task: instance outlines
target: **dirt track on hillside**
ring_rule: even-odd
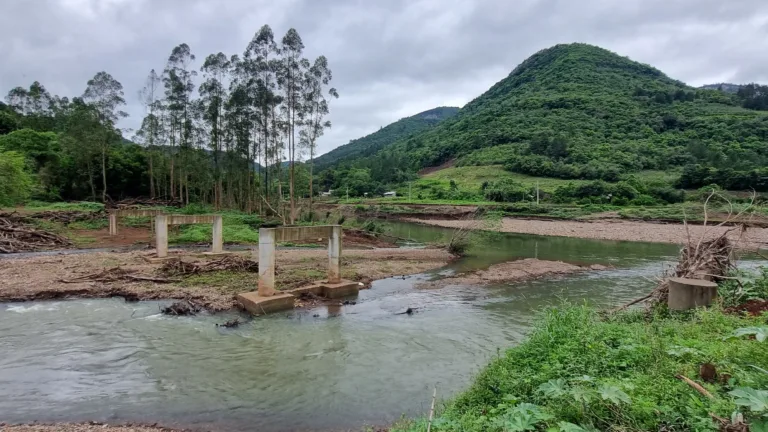
[[[714,226],[688,225],[687,230],[685,225],[615,220],[570,221],[557,221],[511,218],[504,218],[498,229],[502,232],[608,240],[631,241],[682,244],[687,243],[689,234],[692,239],[711,238],[719,236],[726,231],[730,231],[728,235],[731,240],[738,241],[742,249],[755,250],[768,247],[768,228],[749,227],[743,232],[738,228],[724,226],[720,227]],[[472,228],[482,226],[476,220],[429,220],[414,218],[406,218],[405,221],[451,228]]]

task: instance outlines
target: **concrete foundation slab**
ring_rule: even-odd
[[[295,296],[288,294],[276,294],[272,296],[266,297],[259,296],[257,292],[249,292],[237,295],[236,299],[239,304],[249,312],[255,315],[260,315],[287,310],[293,309]]]
[[[327,298],[332,299],[350,296],[359,294],[360,283],[346,280],[342,280],[337,283],[321,283],[323,290],[322,296]]]

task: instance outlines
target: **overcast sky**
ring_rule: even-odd
[[[70,97],[82,94],[87,80],[100,70],[108,71],[124,85],[130,116],[121,126],[131,128],[139,126],[143,112],[136,95],[150,69],[162,70],[173,46],[186,41],[198,58],[198,69],[206,55],[221,51],[228,55],[241,53],[261,25],[270,24],[278,40],[291,26],[297,29],[306,45],[305,55],[312,58],[323,53],[328,57],[340,98],[332,102],[330,119],[334,125],[319,142],[321,154],[401,118],[438,106],[460,106],[481,94],[531,54],[558,43],[583,42],[594,44],[659,68],[668,75],[694,86],[717,82],[768,82],[768,0],[0,0],[0,93],[5,94],[10,88],[40,81],[51,93]]]

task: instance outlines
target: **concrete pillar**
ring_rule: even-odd
[[[112,236],[117,235],[117,220],[118,220],[116,212],[112,212],[108,214],[109,226],[109,234]]]
[[[212,246],[212,253],[223,253],[223,217],[220,215],[215,215],[213,223]]]
[[[156,249],[157,257],[162,258],[167,257],[168,253],[168,221],[166,215],[157,215],[155,218],[155,227]]]
[[[668,282],[669,291],[668,296],[668,308],[671,310],[686,310],[701,306],[709,306],[717,296],[717,284],[714,282],[700,279],[670,278]]]
[[[272,296],[276,293],[275,286],[275,230],[274,228],[261,228],[259,231],[259,268],[258,295],[266,297]]]
[[[341,279],[340,274],[341,241],[342,227],[338,225],[331,226],[331,232],[329,237],[328,252],[329,259],[328,268],[328,283],[339,283]]]

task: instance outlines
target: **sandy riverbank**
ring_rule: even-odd
[[[608,240],[635,241],[682,244],[687,242],[688,236],[685,225],[614,220],[570,221],[560,221],[508,218],[504,218],[500,227],[494,227],[502,232]],[[743,233],[733,227],[727,227],[688,225],[688,230],[692,239],[717,237],[728,230],[731,240],[738,241],[743,249],[755,250],[768,247],[768,228],[749,228]],[[482,223],[472,220],[428,220],[408,218],[404,221],[451,228],[468,227],[466,228],[482,227]]]
[[[124,297],[135,300],[190,299],[212,311],[228,310],[236,307],[235,294],[255,290],[257,286],[258,274],[253,272],[223,271],[169,278],[172,283],[159,283],[148,281],[121,281],[107,282],[79,281],[70,284],[65,281],[119,267],[135,275],[160,278],[158,271],[163,263],[150,263],[146,259],[152,252],[109,252],[13,259],[0,259],[0,302],[6,302],[74,298],[91,298]],[[445,265],[452,257],[443,249],[374,249],[370,250],[344,250],[341,266],[343,278],[366,283],[387,277],[419,273]],[[278,287],[289,289],[323,278],[327,267],[327,252],[323,249],[283,250],[277,252],[276,278]],[[185,261],[199,262],[214,258],[184,257]],[[241,256],[250,257],[250,252],[242,252]]]
[[[418,284],[419,288],[427,289],[438,288],[455,285],[482,285],[494,283],[513,282],[519,282],[537,279],[547,276],[573,274],[591,270],[595,271],[607,269],[602,265],[579,266],[559,261],[550,261],[531,258],[491,265],[488,269],[458,274],[454,276]]]

